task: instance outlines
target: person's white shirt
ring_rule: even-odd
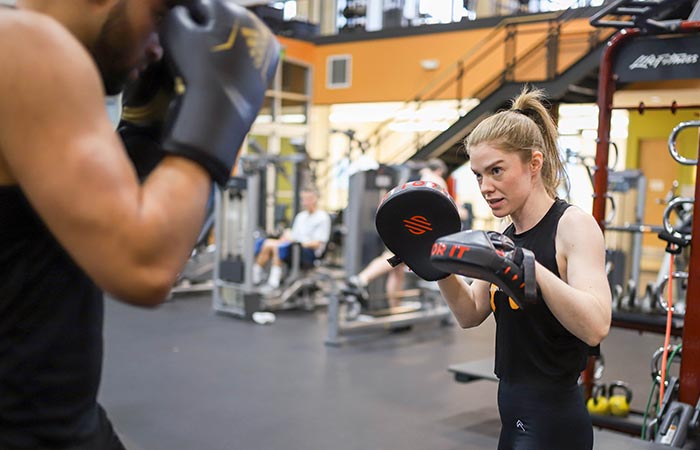
[[[309,242],[313,242],[318,241],[324,243],[315,253],[319,257],[329,239],[331,228],[331,220],[329,214],[322,210],[317,210],[310,214],[306,209],[297,214],[293,222],[291,233],[291,239],[302,244]]]

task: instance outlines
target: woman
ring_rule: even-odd
[[[513,102],[510,110],[498,112],[480,123],[465,140],[465,146],[482,194],[496,218],[510,217],[511,222],[504,232],[518,246],[532,250],[537,258],[536,278],[539,289],[537,303],[522,310],[501,291],[487,282],[476,280],[470,285],[454,274],[438,282],[441,291],[459,324],[464,328],[478,326],[493,312],[497,323],[495,372],[499,379],[498,403],[502,426],[498,449],[592,449],[592,424],[577,385],[578,374],[585,368],[589,347],[599,344],[609,331],[611,316],[611,296],[605,270],[605,246],[603,234],[592,216],[556,197],[556,191],[564,171],[556,144],[557,130],[543,103],[543,91],[525,89]]]

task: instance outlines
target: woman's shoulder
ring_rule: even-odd
[[[571,204],[565,210],[562,214],[557,229],[557,237],[561,237],[568,238],[573,240],[580,239],[583,233],[602,233],[601,229],[593,216],[578,206]]]

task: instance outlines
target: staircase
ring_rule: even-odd
[[[509,29],[503,42],[505,61],[502,71],[473,96],[479,100],[479,104],[464,114],[446,130],[415,147],[415,151],[405,159],[414,160],[425,160],[437,157],[443,159],[452,169],[464,163],[466,155],[463,151],[462,141],[484,118],[501,109],[508,107],[508,102],[519,93],[526,84],[532,84],[545,90],[552,103],[595,103],[597,99],[598,71],[601,55],[609,37],[619,29],[627,27],[638,27],[645,33],[656,33],[671,32],[686,17],[690,20],[700,20],[700,1],[686,0],[615,0],[599,8],[569,9],[553,18],[535,16],[534,20],[538,20],[548,27],[547,33],[525,51],[508,53],[520,31],[513,29],[514,24],[521,26],[526,24],[507,19],[501,22],[487,39],[475,47],[489,47],[498,38],[500,29]],[[581,52],[577,59],[561,70],[560,61],[562,49],[574,42],[587,41],[587,48]],[[586,32],[569,32],[566,26],[583,17],[590,17],[590,22],[595,28]],[[518,74],[520,68],[533,67],[533,60],[547,66],[545,77],[528,77],[529,70],[523,70],[524,76]],[[454,82],[459,83],[467,74],[460,70],[469,65],[460,60]],[[464,60],[475,61],[473,48]]]
[[[397,149],[382,158],[383,162],[396,163],[440,157],[452,168],[463,165],[465,156],[461,149],[461,141],[483,118],[507,106],[508,101],[518,94],[525,84],[531,84],[544,89],[552,102],[592,103],[596,101],[598,68],[603,47],[615,30],[589,27],[588,19],[601,8],[574,8],[559,12],[504,19],[483,39],[437,76],[406,104],[418,109],[432,100],[455,99],[461,106],[471,99],[478,99],[478,104],[468,111],[461,111],[458,119],[445,131],[416,133],[415,138],[409,146]],[[392,118],[378,126],[368,138],[371,144],[380,143],[388,134]]]
[[[595,103],[596,99],[597,73],[602,51],[603,43],[592,50],[562,74],[549,81],[527,82],[514,82],[504,83],[445,131],[417,151],[410,159],[417,160],[426,160],[431,158],[440,157],[450,166],[461,165],[465,160],[465,154],[460,152],[462,140],[477,126],[480,121],[499,110],[508,107],[508,102],[518,94],[526,84],[535,84],[539,88],[544,89],[551,102],[580,103]]]

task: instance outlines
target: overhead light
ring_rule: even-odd
[[[429,71],[435,70],[439,68],[440,64],[439,60],[435,59],[424,59],[420,61],[420,65],[424,70]]]
[[[438,131],[445,131],[452,123],[441,121],[411,121],[409,122],[398,122],[392,123],[387,127],[391,130],[397,132],[415,132]]]

